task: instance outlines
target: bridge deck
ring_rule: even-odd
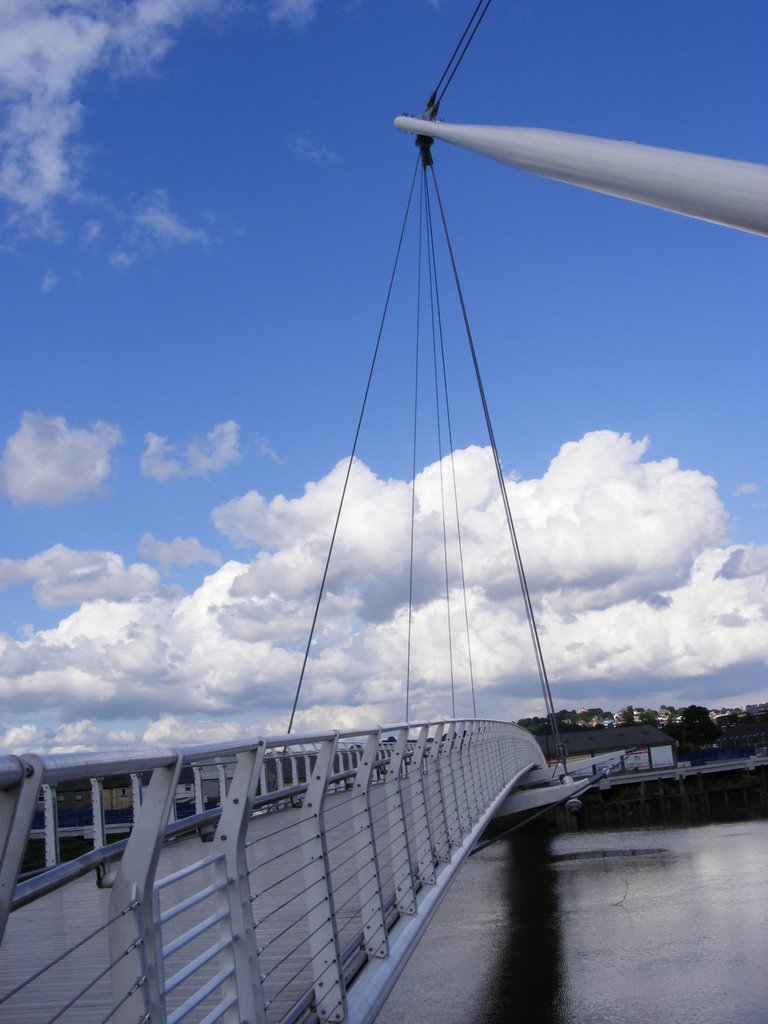
[[[528,771],[538,756],[535,742],[511,725],[472,722],[398,728],[393,744],[381,745],[379,731],[360,736],[356,769],[338,773],[337,736],[313,741],[310,777],[293,805],[278,793],[272,810],[251,814],[253,796],[264,759],[263,741],[241,754],[218,821],[204,844],[197,835],[162,843],[180,766],[157,768],[128,846],[112,875],[112,887],[97,889],[92,874],[73,880],[10,914],[0,955],[0,1021],[15,1024],[43,1024],[57,1020],[82,1024],[157,1024],[234,1022],[274,1024],[319,1016],[332,1021],[372,1021],[453,875],[516,778]]]

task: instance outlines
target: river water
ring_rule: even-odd
[[[766,1024],[768,1020],[768,821],[747,822],[674,828],[617,829],[556,834],[533,824],[467,860],[378,1018],[378,1024],[398,1024],[413,1017],[421,1024],[507,1024],[513,1020],[526,1024]]]

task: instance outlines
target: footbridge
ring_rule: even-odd
[[[450,883],[489,822],[514,793],[536,793],[535,804],[561,802],[578,785],[547,766],[534,737],[512,724],[483,720],[452,720],[363,731],[250,739],[228,744],[141,752],[0,758],[0,1021],[153,1024],[258,1024],[300,1021],[373,1021]],[[91,792],[92,818],[86,852],[58,864],[60,798],[78,786]],[[117,784],[135,808],[127,837],[107,843],[104,803]],[[46,868],[28,872],[31,830],[43,813]]]

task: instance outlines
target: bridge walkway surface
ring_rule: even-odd
[[[401,726],[364,732],[259,740],[237,746],[154,753],[154,767],[129,839],[14,885],[0,957],[0,1022],[20,1024],[61,1021],[82,1024],[164,1024],[229,1022],[263,1024],[308,1020],[372,1022],[462,862],[512,789],[545,766],[537,744],[526,732],[504,723],[473,720]],[[230,765],[221,807],[168,827],[182,766],[220,764],[227,757]],[[25,800],[48,779],[81,778],[96,770],[98,758],[78,762],[73,758],[28,758],[25,781],[16,788],[16,826],[22,828]],[[141,772],[140,757],[118,764],[111,757],[110,770]],[[8,881],[13,843],[6,842],[1,871]],[[97,862],[101,888],[84,870]]]

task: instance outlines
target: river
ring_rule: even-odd
[[[508,1024],[511,1020],[529,1024],[765,1024],[768,1020],[768,821],[747,821],[727,824],[555,833],[533,825],[471,857],[460,872],[378,1018],[378,1024],[396,1024],[413,1017],[421,1024]]]

